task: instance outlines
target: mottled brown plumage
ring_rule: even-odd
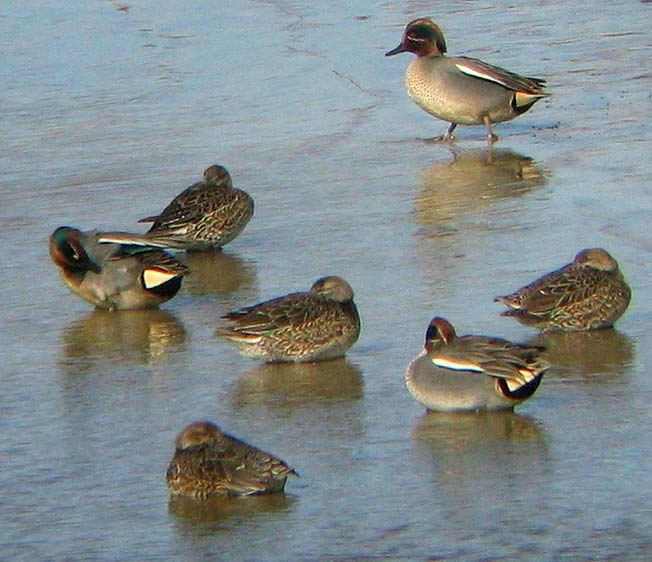
[[[171,248],[179,249],[181,243],[183,249],[194,251],[202,251],[221,248],[239,235],[254,214],[254,201],[246,192],[233,187],[231,177],[226,169],[218,165],[213,165],[204,172],[204,181],[193,184],[178,195],[160,214],[142,219],[138,222],[154,222],[146,236],[162,244],[169,243]]]
[[[293,293],[229,313],[223,317],[232,322],[232,326],[218,330],[218,334],[239,345],[243,355],[271,362],[280,361],[291,362],[325,360],[341,356],[357,341],[360,331],[360,320],[356,306],[353,300],[354,292],[347,282],[335,275],[318,279],[308,292]]]
[[[214,496],[229,496],[263,494],[283,491],[288,477],[297,473],[279,459],[221,431],[218,426],[210,422],[196,422],[186,427],[176,438],[176,450],[167,470],[166,481],[171,494],[203,499]]]
[[[618,267],[616,260],[602,248],[583,249],[578,253],[573,262],[536,280],[532,283],[507,296],[496,297],[495,301],[500,302],[509,307],[502,315],[513,317],[522,323],[543,330],[579,331],[597,329],[611,326],[627,310],[631,297],[631,291]]]

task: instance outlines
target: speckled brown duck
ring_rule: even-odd
[[[241,233],[254,214],[254,202],[249,194],[232,186],[231,176],[225,168],[219,165],[214,165],[205,170],[203,181],[194,184],[183,191],[158,215],[147,217],[138,221],[154,223],[145,235],[162,244],[168,243],[171,248],[193,251],[202,251],[219,249],[233,240]]]
[[[629,304],[631,297],[631,291],[620,270],[617,261],[601,247],[581,250],[576,256],[573,262],[536,280],[532,283],[507,296],[500,296],[494,299],[510,308],[501,315],[512,317],[524,324],[546,331],[558,330],[565,331],[578,331],[598,329],[611,326],[623,315]]]
[[[538,357],[543,347],[518,344],[499,338],[474,335],[457,336],[453,326],[444,318],[434,317],[430,323],[426,332],[424,349],[410,364],[406,373],[406,385],[412,396],[429,410],[440,411],[505,410],[509,409],[531,397],[539,386],[544,373],[550,365]]]
[[[72,292],[101,309],[122,310],[154,308],[175,296],[180,289],[183,277],[188,271],[187,267],[163,250],[140,244],[107,242],[100,231],[83,232],[75,228],[63,226],[56,229],[49,239],[49,249],[52,260],[59,267],[63,281]],[[129,239],[129,235],[116,233],[115,239]]]
[[[539,100],[549,95],[544,92],[545,79],[526,77],[476,59],[462,56],[454,57],[445,56],[447,49],[443,31],[429,18],[420,18],[410,22],[405,29],[401,42],[396,48],[385,54],[390,56],[404,52],[412,52],[418,57],[408,66],[405,77],[405,86],[408,94],[414,102],[431,115],[450,123],[448,130],[439,140],[450,140],[457,125],[485,125],[488,141],[493,144],[497,139],[492,130],[492,124],[510,120],[526,112]]]
[[[285,463],[276,457],[221,431],[218,426],[210,422],[202,421],[187,426],[176,438],[176,449],[166,473],[166,482],[171,494],[201,499],[218,496],[232,496],[251,495],[283,492],[288,477],[297,473]]]
[[[297,292],[270,300],[228,314],[223,317],[231,321],[232,326],[218,330],[218,334],[237,344],[243,355],[269,362],[302,362],[324,360],[343,356],[358,339],[360,332],[360,320],[357,308],[353,300],[354,293],[350,285],[340,277],[330,276],[318,279],[308,292]]]

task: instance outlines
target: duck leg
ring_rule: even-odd
[[[453,133],[453,132],[457,126],[457,123],[451,123],[446,132],[442,137],[439,137],[439,140],[444,141],[450,141],[454,138]]]
[[[427,143],[448,142],[452,141],[454,139],[453,132],[458,125],[455,123],[451,123],[444,135],[431,138],[424,139],[420,139]]]
[[[487,132],[487,140],[489,145],[493,145],[492,144],[498,141],[498,137],[494,134],[492,128],[492,124],[488,116],[485,116],[483,119]]]

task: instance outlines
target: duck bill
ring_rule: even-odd
[[[402,53],[407,51],[407,49],[402,45],[404,44],[399,44],[397,47],[385,53],[385,56],[391,56]]]

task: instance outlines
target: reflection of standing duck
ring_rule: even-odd
[[[483,207],[501,199],[516,197],[545,184],[547,180],[545,171],[530,158],[509,150],[453,151],[454,161],[439,162],[423,169],[420,174],[419,182],[423,187],[415,202],[415,218],[418,223],[427,227],[439,227],[461,215],[472,213]]]
[[[602,248],[591,248],[579,251],[573,262],[540,278],[510,295],[496,297],[495,301],[502,303],[510,308],[501,315],[513,317],[521,323],[543,330],[578,331],[598,329],[611,326],[627,310],[631,297],[631,291],[619,269],[617,261]]]

